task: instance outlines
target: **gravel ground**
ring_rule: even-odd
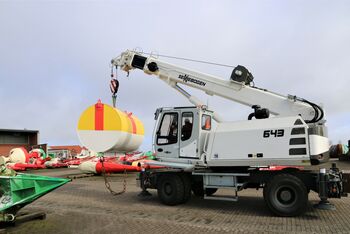
[[[204,200],[194,197],[186,204],[175,206],[164,206],[158,201],[156,191],[150,190],[152,197],[138,197],[140,189],[136,187],[136,174],[128,174],[127,181],[127,192],[118,196],[112,196],[105,188],[103,177],[97,176],[76,179],[39,199],[21,210],[28,212],[44,211],[47,215],[46,220],[35,220],[22,223],[12,227],[6,227],[2,232],[7,233],[130,233],[259,233],[350,233],[350,198],[332,199],[331,201],[336,207],[336,211],[315,210],[312,206],[318,202],[317,194],[311,192],[309,197],[310,203],[307,211],[303,216],[289,218],[275,217],[268,210],[264,203],[261,190],[246,190],[239,193],[240,197],[238,202]],[[29,172],[42,175],[63,177],[81,173],[76,169],[47,169]],[[110,179],[112,188],[119,191],[122,187],[123,175],[112,175]],[[341,162],[337,164],[343,169],[350,170],[350,162]]]

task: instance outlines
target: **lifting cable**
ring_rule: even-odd
[[[168,55],[160,54],[149,53],[143,52],[143,54],[154,56],[156,56],[161,57],[174,59],[187,61],[201,63],[213,65],[218,66],[233,68],[235,68],[235,66],[225,64],[210,62],[202,60],[191,59],[189,58],[180,57],[172,56]]]
[[[127,174],[126,169],[124,169],[123,188],[121,191],[117,192],[112,189],[109,181],[108,180],[106,173],[106,169],[104,163],[105,159],[102,153],[99,155],[102,168],[102,174],[104,179],[105,185],[108,191],[114,196],[123,194],[126,190],[126,182]],[[118,67],[115,68],[115,74],[114,72],[113,65],[111,68],[111,79],[109,87],[112,94],[112,100],[113,108],[116,108],[116,105],[117,95],[119,87],[119,83],[117,75]]]
[[[108,180],[106,173],[106,170],[104,164],[104,156],[102,156],[101,155],[100,160],[102,167],[102,174],[104,178],[105,185],[108,191],[114,196],[120,195],[126,192],[126,185],[127,173],[125,168],[124,170],[123,187],[123,189],[121,191],[117,192],[112,189],[109,181]]]

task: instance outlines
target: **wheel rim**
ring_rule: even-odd
[[[275,200],[281,205],[284,206],[289,207],[294,205],[297,199],[297,194],[295,190],[292,187],[282,186],[276,190],[275,196]]]

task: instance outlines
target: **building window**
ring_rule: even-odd
[[[29,140],[28,135],[23,134],[19,133],[0,133],[0,144],[28,144],[29,142]]]

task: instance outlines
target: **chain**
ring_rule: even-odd
[[[116,192],[112,189],[107,177],[105,168],[104,163],[104,158],[103,155],[100,159],[100,160],[102,167],[102,174],[104,178],[105,185],[106,187],[113,196],[120,195],[124,193],[125,193],[126,189],[126,183],[127,173],[125,168],[124,173],[123,186],[123,190]]]

